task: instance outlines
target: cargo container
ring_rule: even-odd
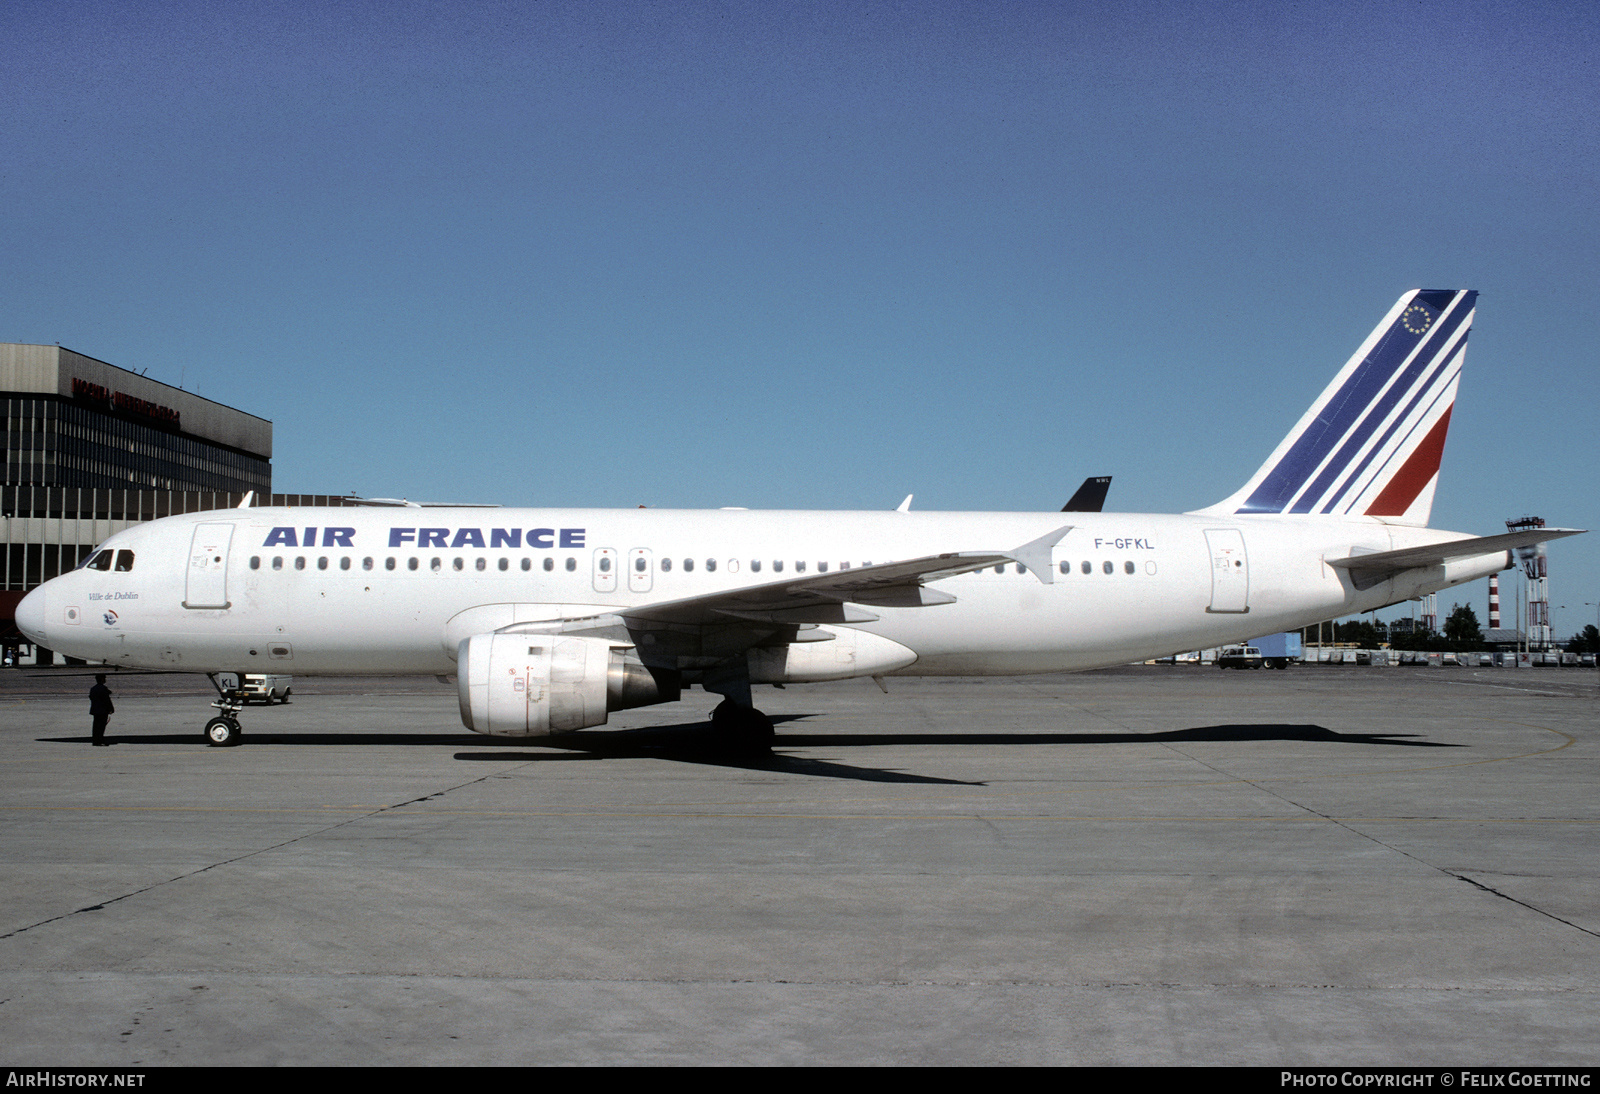
[[[1300,631],[1276,633],[1252,640],[1247,644],[1259,651],[1264,667],[1276,669],[1286,669],[1290,664],[1299,662],[1302,658],[1302,640]]]

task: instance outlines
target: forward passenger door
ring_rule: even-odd
[[[227,594],[227,572],[229,548],[234,528],[233,523],[202,523],[195,527],[192,536],[183,607],[191,609],[231,607]]]

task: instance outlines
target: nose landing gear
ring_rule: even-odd
[[[204,730],[204,734],[208,744],[215,746],[232,746],[238,744],[242,731],[238,721],[224,716],[219,716],[207,722]]]
[[[206,722],[203,733],[206,742],[212,746],[228,747],[239,744],[242,732],[238,717],[245,704],[245,694],[242,689],[243,673],[207,673],[208,677],[220,696],[211,705],[219,710],[219,715]]]

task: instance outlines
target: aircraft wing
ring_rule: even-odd
[[[1351,572],[1358,588],[1367,588],[1391,576],[1410,569],[1441,564],[1452,560],[1489,554],[1583,533],[1581,529],[1543,528],[1485,537],[1474,537],[1412,548],[1324,559],[1327,565]]]
[[[952,603],[954,596],[926,587],[926,583],[1008,562],[1020,562],[1043,583],[1051,583],[1050,549],[1073,527],[1069,525],[1011,551],[955,552],[781,580],[677,600],[629,608],[618,612],[632,630],[653,630],[665,625],[700,626],[741,621],[778,625],[869,622],[879,617],[857,606],[913,607]]]

